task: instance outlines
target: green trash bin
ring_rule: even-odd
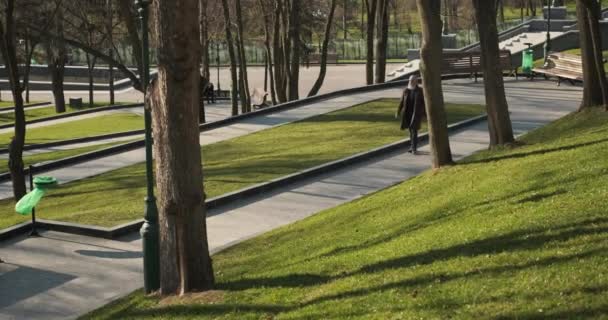
[[[532,69],[534,68],[534,51],[535,50],[531,49],[531,44],[526,44],[528,45],[528,49],[524,50],[522,54],[522,72],[528,75],[532,73]]]

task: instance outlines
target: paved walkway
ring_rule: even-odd
[[[234,138],[300,120],[342,109],[361,103],[384,97],[399,97],[401,90],[397,89],[389,89],[372,93],[358,94],[346,97],[341,97],[325,100],[302,107],[243,120],[237,123],[201,133],[201,145],[205,145]],[[127,152],[97,159],[72,166],[50,171],[44,174],[55,177],[62,183],[66,183],[97,175],[145,161],[145,148],[140,148]],[[12,186],[11,182],[0,183],[0,199],[6,199],[12,197]],[[221,114],[218,110],[215,114]]]
[[[143,139],[145,135],[141,134],[132,135],[123,137],[106,139],[89,142],[72,144],[38,149],[25,151],[24,156],[46,153],[67,150],[105,144]],[[231,105],[224,103],[219,103],[206,106],[206,114],[208,122],[212,122],[226,118],[231,115]],[[123,110],[118,110],[114,112],[121,113],[128,112],[137,114],[143,116],[144,111],[143,107],[136,107]],[[8,154],[1,154],[0,159],[8,159]],[[142,128],[143,126],[143,117],[142,119]],[[72,121],[80,120],[79,118]],[[35,126],[31,125],[28,128]]]
[[[0,319],[56,319],[73,318],[105,304],[142,286],[141,263],[141,245],[138,234],[134,234],[119,241],[102,240],[51,232],[46,232],[43,238],[21,238],[0,244],[0,253],[9,264],[0,264],[0,287],[10,289],[0,291]],[[413,156],[401,151],[287,187],[279,191],[211,211],[208,220],[208,230],[210,245],[213,252],[268,231],[310,216],[322,210],[342,204],[415,176],[429,168],[428,145],[420,149],[428,155]],[[514,129],[518,135],[539,127],[576,109],[581,96],[579,88],[565,87],[557,88],[554,83],[518,81],[506,83]],[[488,147],[487,123],[483,122],[451,135],[451,147],[457,159]],[[467,81],[454,81],[445,86],[446,101],[454,103],[483,103],[482,84],[472,84]]]

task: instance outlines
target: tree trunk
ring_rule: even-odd
[[[67,59],[67,51],[65,43],[56,39],[47,39],[47,50],[48,64],[51,75],[52,86],[52,90],[54,98],[55,108],[56,113],[62,113],[66,111],[64,91],[64,80],[65,66]],[[63,19],[63,10],[57,8],[57,12],[53,19],[51,28],[59,38],[64,36]]]
[[[288,86],[288,95],[290,101],[297,100],[299,99],[299,78],[300,50],[301,14],[301,0],[291,0],[291,7],[289,13],[289,39],[291,43],[290,60],[291,64],[290,68]]]
[[[15,107],[14,112],[14,135],[9,145],[9,162],[8,164],[13,187],[13,195],[16,200],[21,199],[26,193],[26,189],[23,160],[23,150],[25,141],[26,129],[24,106],[22,94],[23,92],[19,78],[18,62],[16,52],[17,43],[16,40],[16,29],[14,17],[15,0],[8,0],[5,2],[4,19],[4,24],[0,21],[0,50],[6,69]]]
[[[33,54],[38,43],[28,38],[26,38],[26,55],[25,68],[23,82],[23,88],[25,88],[25,103],[30,103],[30,88],[29,79],[31,71],[31,62]]]
[[[593,64],[596,70],[598,83],[601,97],[602,97],[602,105],[608,108],[608,82],[606,78],[606,73],[604,68],[603,47],[600,23],[601,15],[601,6],[599,2],[588,0],[582,0],[587,10],[587,20],[589,25],[588,27],[590,32],[589,36],[593,47]]]
[[[367,13],[366,44],[367,49],[366,62],[366,83],[369,85],[373,84],[374,72],[374,35],[375,21],[377,8],[377,4],[376,0],[365,0],[366,9]]]
[[[200,71],[201,83],[199,87],[201,96],[199,100],[199,123],[206,123],[205,100],[203,95],[211,79],[210,70],[209,42],[208,33],[208,23],[207,10],[208,0],[199,0],[199,25],[200,35],[199,39],[202,51],[201,60],[201,66]]]
[[[313,86],[308,95],[309,97],[317,95],[323,84],[326,75],[327,67],[327,58],[328,52],[329,40],[331,36],[331,32],[335,10],[337,4],[337,0],[331,0],[330,9],[328,16],[325,30],[324,39],[322,46],[321,52],[320,71],[317,79]]]
[[[481,61],[484,78],[484,83],[490,138],[490,146],[503,145],[514,142],[514,137],[505,92],[502,70],[500,67],[500,56],[498,36],[498,31],[496,23],[496,2],[484,0],[473,0],[473,1],[480,39],[481,53]]]
[[[88,54],[86,54],[86,58],[88,70],[89,90],[89,99],[88,106],[92,108],[94,105],[94,75],[93,75],[96,62],[96,57],[92,57]]]
[[[270,87],[272,103],[277,105],[277,101],[275,85],[275,80],[273,64],[272,53],[270,45],[270,32],[269,30],[270,26],[270,22],[268,16],[267,11],[271,11],[264,6],[263,0],[259,0],[259,5],[263,15],[264,21],[264,42],[266,53],[267,64],[268,68]]]
[[[158,194],[159,224],[160,230],[161,294],[183,294],[189,292],[209,290],[213,287],[214,277],[207,239],[205,210],[198,120],[199,112],[200,46],[198,16],[198,1],[174,0],[153,0],[156,44],[158,49],[158,77],[149,94],[152,105],[156,178]]]
[[[113,46],[114,48],[113,37],[113,11],[112,0],[107,0],[107,17],[106,26],[108,37],[108,56],[113,57],[114,51]],[[114,75],[114,68],[112,63],[108,63],[109,73],[109,91],[110,105],[114,105],[115,103]]]
[[[236,56],[234,50],[232,33],[231,28],[231,23],[229,5],[227,0],[222,0],[222,4],[223,8],[225,25],[225,33],[227,44],[230,60],[231,83],[232,83],[231,91],[232,113],[233,116],[238,115],[238,84],[236,60]]]
[[[375,73],[376,83],[384,83],[386,79],[386,67],[387,51],[389,18],[388,11],[388,0],[378,0],[377,11],[377,27],[376,56],[376,66]]]
[[[579,110],[592,107],[605,105],[604,95],[604,91],[601,84],[605,82],[605,74],[603,71],[603,58],[601,52],[599,54],[600,66],[598,69],[597,56],[594,44],[594,33],[592,30],[592,18],[588,9],[583,1],[577,0],[577,16],[580,33],[580,43],[583,65],[583,79],[584,83],[583,92],[583,98]],[[600,72],[604,74],[601,77]]]
[[[245,51],[243,26],[243,22],[241,8],[241,0],[235,0],[236,4],[236,8],[237,36],[238,40],[237,43],[237,47],[240,61],[239,68],[240,92],[242,93],[240,97],[242,113],[246,113],[251,111],[250,93],[248,81],[247,70],[247,64]]]
[[[287,69],[284,55],[284,51],[281,32],[282,8],[283,4],[283,0],[276,0],[274,10],[273,40],[273,52],[275,72],[275,88],[277,96],[279,102],[283,103],[287,101],[286,78]]]
[[[142,75],[143,64],[142,57],[143,57],[141,45],[141,41],[138,30],[137,20],[133,18],[137,15],[136,14],[133,9],[133,0],[118,0],[119,7],[117,11],[118,12],[122,22],[126,26],[127,34],[132,51],[132,56],[135,58],[138,70],[138,74]]]
[[[447,120],[444,103],[441,74],[442,44],[441,37],[442,33],[441,26],[441,4],[440,0],[417,0],[417,4],[419,12],[422,29],[421,66],[426,104],[430,145],[433,158],[433,168],[439,168],[452,163],[452,158],[449,141],[447,126]]]

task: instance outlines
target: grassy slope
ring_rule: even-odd
[[[362,105],[230,140],[203,147],[205,190],[210,198],[276,178],[402,139],[406,134],[398,128],[394,115],[397,101],[391,99]],[[41,218],[107,226],[113,226],[140,218],[145,190],[145,168],[142,163],[64,186],[54,191],[41,204],[38,211]],[[450,122],[464,120],[480,113],[481,106],[450,105],[448,109]],[[0,229],[24,220],[12,212],[12,201],[0,201]]]
[[[38,154],[33,155],[25,156],[23,160],[26,167],[32,165],[49,161],[57,160],[81,154],[98,150],[116,145],[127,143],[129,141],[122,141],[124,142],[119,142],[96,145],[73,149],[49,152]],[[0,173],[8,172],[8,159],[0,159]]]
[[[26,120],[31,120],[43,118],[58,115],[55,111],[55,106],[49,106],[49,107],[30,109],[25,109]],[[86,109],[107,106],[110,104],[107,102],[100,102],[98,103],[94,103],[94,107],[88,107],[88,104],[83,105],[83,108],[78,109],[70,107],[69,105],[66,105],[66,113],[69,113],[84,110]],[[0,124],[7,124],[14,123],[14,113],[10,112],[11,113],[4,113],[0,114]],[[119,105],[124,104],[119,102],[113,105]],[[12,102],[7,106],[13,106]]]
[[[112,133],[139,129],[143,129],[143,117],[136,114],[128,113],[116,113],[107,115],[62,123],[41,127],[28,129],[26,135],[26,144],[48,143],[54,141],[94,136]],[[12,137],[13,133],[0,134],[0,145],[7,145]]]
[[[608,318],[608,220],[607,216],[608,176],[608,112],[596,112],[572,115],[525,137],[526,147],[481,153],[469,158],[464,164],[435,172],[429,172],[397,186],[320,214],[238,245],[215,256],[214,261],[218,291],[187,297],[181,300],[145,297],[139,292],[85,317],[96,319],[348,319],[503,319]]]

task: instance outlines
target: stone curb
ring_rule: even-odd
[[[52,103],[50,102],[39,102],[41,103],[36,103],[32,104],[24,105],[24,109],[46,105],[50,105]],[[13,106],[9,107],[6,107],[0,108],[0,112],[6,111],[10,111],[14,110],[15,107]]]
[[[205,204],[208,209],[218,208],[262,193],[271,191],[311,178],[379,157],[407,147],[411,144],[409,138],[391,144],[380,147],[345,158],[314,167],[309,169],[230,193],[208,200]],[[109,239],[114,239],[138,231],[143,223],[143,219],[110,228],[38,219],[37,228],[55,231]],[[27,232],[31,229],[31,221],[8,229],[0,230],[0,241],[8,239]],[[450,134],[488,119],[485,114],[450,125],[448,129]],[[420,143],[428,142],[428,132],[419,136]]]

